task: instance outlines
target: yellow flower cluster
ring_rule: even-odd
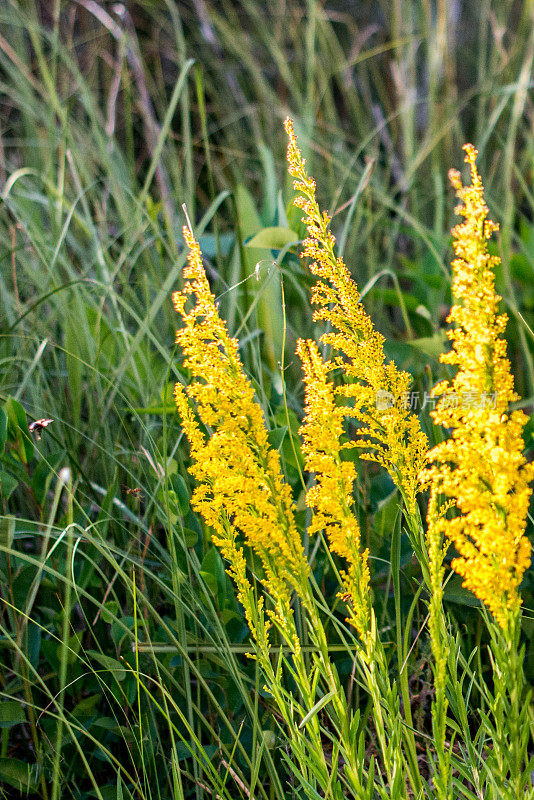
[[[375,461],[385,467],[402,493],[410,513],[415,515],[416,495],[419,490],[419,476],[427,450],[427,440],[420,428],[417,417],[408,410],[406,401],[411,379],[408,373],[398,370],[392,361],[386,364],[383,346],[384,338],[376,329],[362,306],[357,288],[344,262],[334,253],[335,238],[329,228],[330,219],[326,213],[321,213],[316,199],[315,182],[306,172],[305,163],[298,147],[292,121],[288,118],[284,123],[289,139],[287,157],[290,173],[294,178],[294,189],[299,193],[293,203],[304,211],[308,237],[304,243],[303,256],[312,259],[310,269],[318,279],[313,289],[312,302],[318,307],[314,314],[314,319],[324,320],[331,324],[333,331],[323,334],[321,341],[333,349],[332,368],[341,368],[347,382],[335,390],[337,395],[344,398],[347,412],[361,424],[355,444],[368,450],[362,457]]]
[[[229,336],[225,323],[220,317],[203,266],[199,245],[188,228],[184,227],[183,234],[189,249],[184,289],[173,294],[174,306],[183,319],[183,327],[176,332],[176,339],[185,357],[183,365],[191,371],[191,380],[186,390],[178,383],[175,389],[175,399],[184,430],[188,438],[194,463],[190,470],[198,482],[193,497],[193,506],[216,532],[212,539],[231,564],[231,570],[243,602],[249,591],[243,553],[237,542],[243,539],[260,557],[265,576],[264,583],[273,598],[279,623],[285,626],[292,589],[298,587],[307,576],[308,568],[294,518],[290,488],[282,479],[278,454],[269,445],[261,409],[254,399],[254,392],[239,359],[237,341]],[[185,308],[189,297],[195,298],[190,311]],[[203,432],[198,420],[209,433]]]
[[[466,219],[454,228],[453,295],[456,302],[447,318],[457,326],[448,332],[453,348],[440,359],[445,363],[459,366],[453,382],[443,381],[434,388],[434,395],[441,398],[433,415],[434,422],[452,430],[452,437],[431,450],[428,457],[434,464],[426,473],[434,498],[437,493],[454,502],[457,514],[451,519],[440,518],[433,524],[454,543],[460,555],[451,564],[464,579],[464,585],[486,604],[501,628],[518,612],[521,603],[518,588],[531,557],[530,543],[524,535],[530,492],[528,484],[534,475],[534,465],[524,462],[522,433],[527,417],[520,411],[508,411],[509,403],[517,399],[502,334],[506,326],[507,316],[496,312],[500,298],[495,291],[494,268],[500,259],[489,254],[487,241],[498,226],[488,219],[488,210],[483,197],[483,187],[476,165],[477,150],[469,144],[464,147],[471,172],[471,185],[463,187],[459,171],[451,170],[449,176],[461,203],[455,211]]]
[[[306,469],[316,474],[316,484],[307,493],[307,503],[315,511],[309,534],[325,529],[332,552],[346,559],[349,571],[342,572],[343,590],[338,596],[348,600],[349,614],[348,621],[352,622],[364,641],[369,632],[370,620],[368,549],[360,554],[360,529],[352,511],[352,489],[356,474],[354,462],[341,460],[343,425],[346,409],[336,404],[334,387],[327,377],[333,365],[323,362],[315,342],[299,340],[296,352],[302,361],[306,388],[304,424],[301,429]]]

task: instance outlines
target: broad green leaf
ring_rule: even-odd
[[[416,349],[424,354],[436,359],[447,349],[446,346],[447,338],[444,332],[437,333],[430,337],[425,337],[413,340],[409,342],[410,346]]]
[[[268,730],[262,730],[262,736],[265,747],[270,750],[273,750],[276,744],[276,735],[274,731]]]
[[[26,637],[26,649],[29,660],[32,666],[37,670],[41,651],[42,631],[40,626],[32,621],[28,622]]]
[[[476,596],[470,591],[462,586],[462,578],[458,575],[453,575],[444,588],[444,600],[471,607],[480,607],[480,602]]]
[[[275,449],[279,451],[281,447],[288,432],[288,428],[286,424],[285,426],[278,427],[273,429],[268,432],[268,438],[269,444]]]
[[[160,394],[161,396],[162,404],[165,406],[175,406],[174,397],[175,381],[167,381],[163,386]]]
[[[399,513],[399,506],[400,502],[397,488],[392,493],[378,503],[377,509],[373,521],[373,526],[377,533],[382,537],[388,537],[394,529],[395,523]]]
[[[29,764],[18,759],[8,757],[0,758],[0,783],[3,782],[16,789],[20,792],[35,793],[37,789],[34,777],[34,768]]]
[[[255,313],[257,322],[263,333],[262,349],[265,360],[271,370],[277,372],[282,353],[284,326],[280,273],[270,254],[271,249],[282,249],[287,244],[288,228],[267,228],[262,230],[261,220],[255,208],[253,199],[249,192],[238,185],[235,195],[238,216],[243,239],[253,236],[243,251],[236,247],[234,255],[236,262],[235,279],[240,280],[243,276],[247,278],[245,288],[249,309]],[[277,237],[271,237],[266,231],[284,231]],[[257,247],[265,253],[258,253]],[[265,256],[258,262],[261,255]]]
[[[71,712],[73,716],[82,721],[84,721],[96,716],[98,705],[101,699],[101,695],[94,694],[78,702]]]
[[[184,527],[184,531],[188,531],[188,536],[190,539],[192,534],[196,534],[197,539],[202,536],[202,527],[196,515],[190,509],[188,513],[184,518],[183,523]],[[192,544],[185,546],[194,546]]]
[[[121,663],[115,659],[111,657],[93,650],[88,650],[87,654],[105,669],[109,671],[119,681],[123,681],[127,675],[127,671]]]
[[[13,440],[16,451],[21,461],[25,464],[29,463],[34,457],[34,447],[28,427],[26,414],[21,404],[13,398],[10,397],[6,402],[5,409],[8,419],[8,436]]]
[[[201,565],[200,574],[203,579],[215,597],[220,601],[224,601],[224,595],[226,580],[226,576],[223,563],[217,548],[213,547],[206,553]],[[222,606],[222,602],[219,604]]]
[[[189,493],[184,478],[178,474],[172,474],[170,482],[174,491],[175,497],[182,516],[186,516],[189,510]]]
[[[251,194],[244,185],[238,184],[234,192],[234,195],[238,217],[240,227],[242,236],[246,238],[251,236],[258,232],[262,225],[261,220],[255,206],[254,200]]]
[[[82,629],[68,638],[68,647],[66,656],[67,664],[71,665],[76,662],[81,646],[81,642],[84,632]],[[57,648],[57,656],[59,662],[61,659],[62,645],[60,644]]]
[[[270,222],[274,218],[277,200],[277,172],[273,155],[271,150],[264,144],[260,143],[258,147],[262,163],[264,175],[263,188],[263,201],[262,214],[264,219]]]
[[[20,609],[24,609],[34,580],[36,575],[37,569],[35,565],[31,564],[27,564],[23,562],[22,566],[17,570],[14,578],[12,584],[13,597],[15,606]]]
[[[18,485],[18,480],[9,473],[4,470],[0,469],[0,496],[5,503],[9,498]]]
[[[166,503],[165,500],[165,491],[163,486],[157,495],[165,508],[170,525],[176,525],[181,514],[181,510],[178,501],[177,495],[173,489],[168,489],[166,493]]]
[[[109,600],[101,607],[102,611],[102,618],[105,623],[110,624],[116,620],[119,609],[119,604],[117,600]]]
[[[401,299],[405,306],[410,311],[414,311],[420,306],[420,300],[410,293],[404,291],[399,294],[397,290],[390,288],[386,288],[375,286],[372,288],[373,299],[379,299],[386,305],[397,307],[401,305]]]
[[[299,238],[295,231],[282,227],[277,226],[275,227],[268,227],[261,230],[246,243],[246,247],[251,248],[255,248],[280,250],[287,245],[299,241]]]
[[[17,724],[21,724],[26,722],[26,717],[23,704],[19,701],[13,700],[2,700],[0,703],[0,728],[9,728]]]
[[[198,541],[198,533],[188,528],[184,528],[182,532],[185,545],[188,548],[194,547]]]

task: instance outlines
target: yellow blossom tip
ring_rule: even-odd
[[[511,615],[518,613],[521,603],[518,589],[531,557],[530,543],[524,534],[530,494],[529,486],[534,470],[524,459],[522,432],[526,419],[521,411],[510,411],[510,403],[517,400],[504,336],[506,317],[497,310],[500,298],[495,289],[495,267],[500,260],[489,253],[487,242],[498,226],[488,218],[489,211],[483,196],[484,188],[476,166],[477,149],[469,143],[464,147],[472,181],[464,187],[459,170],[449,170],[449,176],[460,203],[455,211],[465,219],[452,229],[454,250],[452,291],[454,302],[447,320],[455,325],[446,333],[453,344],[451,350],[441,356],[440,362],[458,366],[454,380],[440,382],[432,392],[441,398],[431,415],[435,423],[452,431],[452,436],[431,450],[425,480],[431,488],[431,508],[440,496],[455,508],[455,516],[449,519],[440,514],[439,519],[428,517],[429,529],[453,542],[460,556],[452,561],[452,568],[464,579],[463,584],[485,603],[499,625],[505,628]]]
[[[464,144],[462,149],[466,152],[464,159],[465,163],[475,163],[478,155],[478,149],[469,143]]]
[[[289,137],[293,137],[294,135],[294,128],[292,119],[288,116],[287,116],[284,122],[284,128],[286,132]]]

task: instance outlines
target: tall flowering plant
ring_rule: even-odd
[[[432,491],[452,501],[457,513],[451,518],[441,517],[435,524],[455,546],[459,554],[452,562],[453,569],[464,578],[464,583],[487,607],[500,627],[509,631],[515,626],[521,603],[518,587],[531,559],[531,546],[524,534],[531,491],[528,484],[534,476],[534,465],[525,462],[522,433],[527,417],[521,410],[510,410],[510,404],[517,400],[503,336],[508,316],[498,313],[499,296],[496,292],[494,270],[500,259],[488,253],[487,241],[499,227],[488,218],[488,210],[483,197],[483,187],[476,165],[476,148],[466,144],[466,160],[471,170],[472,185],[463,187],[459,171],[450,170],[450,179],[461,202],[455,211],[466,219],[452,230],[455,254],[452,291],[455,302],[447,319],[456,325],[448,333],[453,348],[441,357],[441,362],[458,367],[454,380],[441,382],[433,390],[434,396],[441,398],[432,414],[435,423],[451,430],[453,436],[430,450],[429,459],[435,463],[427,472]]]
[[[484,762],[498,797],[523,797],[528,779],[524,730],[527,723],[522,660],[518,649],[521,605],[518,587],[531,559],[531,545],[525,534],[534,464],[525,462],[522,432],[527,419],[523,411],[510,409],[517,398],[503,335],[507,322],[507,315],[498,313],[500,298],[495,289],[495,270],[500,258],[490,255],[487,242],[499,226],[489,219],[483,195],[484,188],[476,166],[477,150],[467,143],[465,160],[471,171],[471,185],[463,186],[459,171],[451,170],[449,176],[460,203],[455,210],[465,221],[453,228],[454,261],[452,291],[455,302],[447,320],[456,324],[448,333],[453,348],[441,356],[441,362],[458,367],[454,380],[440,382],[432,391],[440,400],[432,414],[434,422],[452,431],[450,437],[432,449],[427,457],[432,464],[426,471],[425,479],[430,487],[428,538],[435,580],[434,597],[438,594],[443,574],[442,557],[449,541],[457,552],[450,565],[463,579],[463,585],[475,594],[491,614],[487,624],[492,638],[494,691],[487,699],[492,713],[483,720],[486,733],[493,740]],[[431,617],[432,642],[440,674],[437,683],[437,700],[446,707],[443,670],[446,648],[435,610]],[[444,727],[439,731],[442,751],[445,732]]]
[[[330,217],[321,211],[316,200],[315,181],[307,174],[305,162],[298,147],[292,121],[288,118],[284,123],[289,140],[287,157],[297,196],[293,203],[304,211],[308,237],[304,242],[302,257],[311,259],[310,269],[317,279],[312,291],[312,302],[316,307],[313,319],[326,321],[333,329],[321,336],[321,342],[332,349],[333,357],[327,370],[340,369],[346,381],[335,390],[336,396],[345,401],[345,416],[354,418],[361,424],[355,444],[364,450],[360,457],[380,463],[389,473],[400,490],[410,515],[416,514],[416,496],[420,488],[419,475],[429,445],[417,418],[406,406],[405,399],[412,381],[409,374],[399,370],[392,361],[386,362],[383,346],[384,338],[375,328],[361,302],[357,288],[342,258],[334,254],[335,238],[330,229]]]
[[[237,341],[229,336],[226,325],[219,315],[202,263],[200,248],[191,230],[184,226],[183,234],[189,249],[184,288],[173,295],[173,302],[183,321],[183,327],[177,332],[176,339],[184,355],[184,365],[192,374],[187,390],[177,383],[175,390],[176,403],[183,427],[189,441],[193,463],[191,471],[198,483],[191,502],[213,531],[212,538],[226,560],[256,646],[256,654],[265,680],[294,743],[301,779],[307,783],[325,785],[329,779],[317,718],[310,718],[302,729],[299,724],[314,703],[314,676],[308,674],[302,654],[291,601],[293,592],[301,593],[307,584],[309,569],[295,522],[289,487],[283,480],[278,455],[269,445],[262,414],[239,358]],[[271,655],[273,625],[291,654],[290,670],[300,689],[300,697],[294,697],[283,687],[281,658],[274,667]],[[262,567],[265,596],[257,597],[250,575],[245,546],[257,555]],[[311,761],[319,774],[314,776],[308,767]]]
[[[498,315],[493,273],[496,260],[487,253],[487,241],[495,227],[488,219],[472,146],[466,146],[473,184],[463,188],[458,172],[451,174],[466,222],[454,229],[456,257],[454,266],[451,350],[441,360],[459,367],[455,378],[434,388],[441,399],[433,415],[435,423],[451,429],[452,437],[428,452],[428,440],[404,402],[411,378],[385,359],[383,339],[364,310],[358,290],[343,260],[337,255],[329,218],[319,207],[290,119],[286,120],[289,169],[308,233],[303,252],[316,279],[312,295],[316,319],[329,323],[321,339],[326,359],[314,340],[300,340],[297,347],[305,382],[305,406],[301,434],[306,469],[314,479],[305,498],[312,514],[308,534],[324,532],[331,554],[341,560],[339,591],[355,633],[353,652],[360,679],[368,693],[378,748],[374,756],[366,752],[366,730],[337,675],[289,489],[276,451],[270,446],[264,416],[240,361],[237,343],[221,319],[203,267],[200,249],[190,227],[183,230],[189,251],[183,288],[172,297],[183,324],[176,336],[190,374],[188,386],[176,385],[176,404],[192,455],[191,471],[198,483],[191,502],[212,532],[212,538],[227,562],[254,641],[254,654],[292,749],[286,760],[304,798],[438,798],[474,797],[469,786],[483,785],[485,798],[523,797],[527,789],[525,710],[520,705],[523,680],[518,643],[520,611],[519,583],[531,556],[524,534],[532,468],[522,456],[523,413],[508,409],[515,396],[503,338],[506,317]],[[357,445],[363,458],[385,467],[399,490],[410,540],[420,563],[428,596],[430,637],[434,659],[433,740],[427,750],[428,778],[419,765],[405,666],[399,664],[401,703],[373,610],[368,550],[363,548],[353,497],[357,467],[342,451]],[[493,644],[494,686],[480,689],[487,707],[477,739],[481,763],[475,763],[471,741],[455,755],[451,743],[467,720],[461,681],[456,674],[459,651],[449,632],[442,605],[448,543],[458,551],[451,564],[486,607]],[[447,400],[468,391],[497,397],[494,408],[465,408]],[[417,497],[425,485],[430,489],[426,530],[422,524]],[[303,657],[303,637],[312,645],[312,659]],[[300,603],[299,624],[293,609]]]

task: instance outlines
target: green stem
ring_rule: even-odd
[[[63,735],[63,721],[64,695],[66,683],[69,652],[70,621],[72,604],[72,588],[74,577],[72,573],[73,535],[73,494],[70,470],[65,469],[59,479],[66,483],[67,493],[67,514],[68,526],[66,531],[67,547],[65,565],[65,591],[63,609],[62,639],[60,649],[58,708],[58,719],[53,767],[51,800],[58,800],[60,791],[61,775],[60,765]]]
[[[444,571],[443,564],[446,548],[443,544],[437,525],[440,516],[435,493],[433,492],[430,499],[428,518],[427,547],[429,576],[430,580],[429,627],[434,664],[433,663],[435,695],[431,710],[433,731],[437,761],[437,770],[435,770],[434,780],[439,800],[452,800],[451,790],[450,755],[445,746],[446,740],[447,716],[448,704],[446,693],[447,666],[449,650],[443,607],[443,585]]]

